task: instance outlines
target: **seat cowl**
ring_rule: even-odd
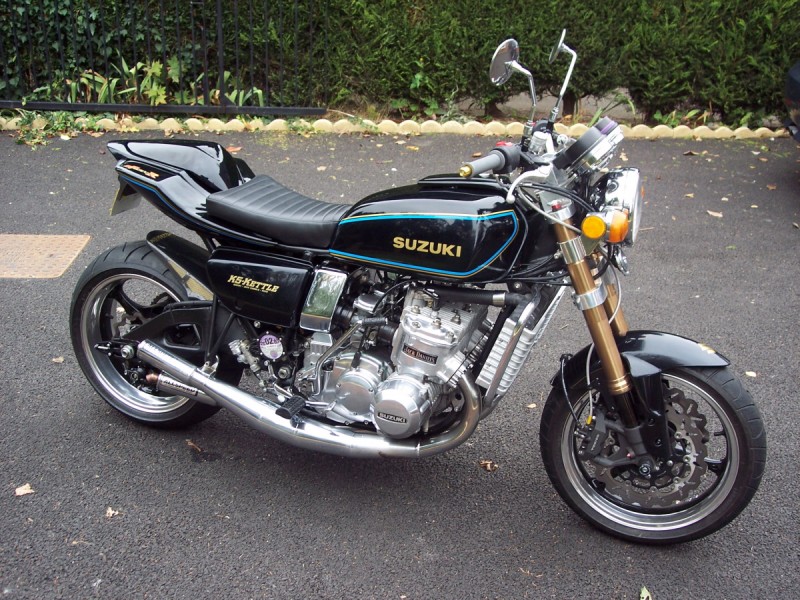
[[[252,177],[252,172],[246,164],[233,156],[218,143],[198,140],[119,140],[110,142],[107,146],[112,155],[119,160],[128,159],[184,171],[208,192],[216,192],[238,186],[244,182],[248,177]]]
[[[308,197],[288,188],[266,175],[260,175],[237,187],[212,194],[207,198],[206,207],[209,216],[235,225],[248,231],[257,233],[287,245],[315,248],[328,248],[340,220],[349,209],[349,205],[330,203]]]

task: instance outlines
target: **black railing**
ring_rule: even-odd
[[[147,0],[122,2],[115,0],[6,0],[0,6],[0,108],[25,108],[33,110],[76,110],[101,112],[281,115],[322,114],[328,99],[326,94],[328,9],[326,0]]]

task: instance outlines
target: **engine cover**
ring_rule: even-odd
[[[406,438],[418,432],[431,416],[433,402],[431,396],[434,392],[429,385],[421,382],[415,378],[399,374],[394,374],[380,385],[374,408],[374,424],[385,435],[395,438]]]
[[[335,362],[333,370],[327,380],[323,394],[323,398],[330,403],[326,409],[327,417],[346,424],[357,423],[368,423],[372,421],[372,413],[378,388],[388,373],[388,366],[380,359],[368,354],[362,354],[356,367],[352,366],[355,353],[349,352],[340,356]]]

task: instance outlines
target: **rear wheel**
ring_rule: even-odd
[[[77,284],[72,301],[70,327],[74,351],[84,374],[103,399],[114,408],[133,420],[153,426],[176,427],[192,425],[214,415],[220,409],[186,397],[167,395],[157,391],[146,381],[147,371],[144,363],[98,349],[98,345],[123,337],[131,330],[164,311],[169,304],[187,299],[187,293],[181,282],[144,241],[117,246],[97,258],[87,269]],[[166,335],[170,344],[199,349],[202,343],[195,327],[189,325],[173,327]],[[238,373],[230,373],[225,379],[238,381]]]
[[[744,509],[755,493],[762,477],[766,456],[766,436],[760,415],[749,394],[727,368],[713,369],[685,368],[663,372],[665,407],[673,445],[682,460],[656,461],[652,468],[643,469],[620,460],[628,444],[613,415],[606,414],[601,402],[592,406],[593,395],[582,378],[569,386],[569,401],[578,419],[574,417],[561,390],[555,387],[546,403],[541,422],[541,451],[549,477],[562,498],[580,515],[594,526],[623,539],[656,544],[683,542],[705,536],[726,525]],[[585,425],[591,409],[595,424],[605,421],[601,451],[589,458],[583,445],[588,432]]]

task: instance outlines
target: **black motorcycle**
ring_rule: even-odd
[[[71,307],[71,337],[80,366],[98,393],[113,407],[137,422],[155,426],[190,426],[226,408],[269,435],[303,448],[352,457],[423,457],[445,452],[465,442],[510,389],[567,290],[589,329],[594,344],[560,360],[541,419],[541,451],[548,475],[563,499],[588,522],[620,538],[650,543],[671,543],[700,538],[727,524],[745,508],[759,485],[766,457],[765,432],[757,407],[729,368],[729,361],[708,346],[668,333],[630,330],[622,311],[619,273],[628,270],[623,248],[635,242],[641,214],[642,182],[638,170],[606,168],[623,135],[616,123],[606,117],[575,141],[554,131],[558,103],[548,119],[528,121],[519,144],[500,144],[483,157],[462,166],[459,174],[426,177],[413,186],[379,192],[349,206],[308,198],[251,169],[216,143],[199,141],[121,141],[109,143],[121,185],[111,213],[133,208],[142,198],[202,238],[205,248],[162,230],[104,252],[86,270],[77,285]],[[489,76],[500,86],[516,71],[527,77],[535,100],[533,76],[518,63],[518,43],[508,39],[495,52]],[[561,37],[550,59],[565,51],[573,56],[560,94],[565,91],[577,57]],[[251,384],[239,386],[243,371],[250,375]]]

